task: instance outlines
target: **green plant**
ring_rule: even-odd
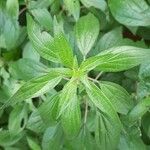
[[[18,20],[19,12],[19,4],[17,0],[7,0],[5,7],[5,2],[1,2],[1,16],[3,20],[0,25],[2,27],[1,36],[3,43],[0,44],[1,50],[1,59],[0,63],[2,79],[0,93],[1,110],[0,115],[3,120],[5,117],[3,112],[8,112],[7,118],[8,126],[0,131],[0,145],[9,149],[9,146],[14,145],[18,148],[24,149],[28,144],[28,149],[39,150],[42,148],[44,150],[55,149],[78,150],[87,149],[85,150],[102,149],[106,150],[121,149],[128,150],[133,149],[142,150],[149,148],[145,141],[149,141],[149,135],[150,124],[148,120],[150,104],[149,91],[149,66],[150,50],[144,41],[134,42],[131,39],[122,37],[122,28],[119,23],[121,23],[131,30],[133,33],[137,31],[137,26],[144,26],[149,29],[150,21],[150,13],[149,4],[144,1],[132,0],[119,1],[110,0],[90,1],[81,0],[82,6],[84,10],[80,12],[81,9],[79,0],[73,1],[68,0],[60,1],[44,0],[46,1],[31,1],[19,2],[26,5],[22,12],[27,9],[26,17],[27,21],[27,36],[30,40],[26,39],[26,31],[23,27],[19,26]],[[23,48],[25,41],[29,41],[22,51],[18,50]],[[109,9],[113,16],[119,22],[118,24],[109,13]],[[118,78],[125,81],[122,87]],[[141,132],[145,136],[145,140],[141,140]],[[68,11],[69,17],[64,13],[64,9]],[[57,6],[64,6],[61,11]],[[139,88],[131,87],[129,85],[135,85]],[[24,58],[19,58],[21,53]],[[139,74],[138,67],[141,63]],[[104,36],[100,37],[102,33],[103,31]],[[47,8],[51,8],[50,13]],[[105,22],[101,24],[103,18]],[[128,87],[127,91],[124,87]],[[111,31],[105,32],[111,29]],[[134,84],[138,82],[138,85]]]

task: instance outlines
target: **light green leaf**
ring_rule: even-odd
[[[28,136],[27,139],[29,147],[33,150],[41,150],[41,149],[38,143],[32,138]]]
[[[52,149],[53,150],[57,150],[61,149],[63,140],[61,139],[63,139],[63,135],[62,128],[61,129],[60,125],[56,125],[58,126],[54,126],[47,128],[44,134],[42,141],[42,149],[44,150],[48,150]]]
[[[79,48],[80,51],[82,52],[83,56],[86,56],[89,51],[90,51],[94,44],[98,36],[100,28],[99,22],[98,20],[93,14],[89,13],[88,15],[81,17],[78,21],[75,26],[75,34],[77,42],[77,44]]]
[[[18,0],[7,0],[6,5],[6,7],[8,14],[17,20],[19,15],[19,5]]]
[[[31,59],[23,58],[25,59],[21,59],[12,64],[10,67],[11,74],[18,79],[28,80],[33,78],[36,77],[41,76],[47,73],[48,73],[49,70],[50,69],[41,63]]]
[[[149,97],[142,100],[129,112],[128,116],[130,123],[134,123],[144,115],[150,108],[150,98]]]
[[[55,35],[54,39],[54,43],[53,48],[58,57],[58,61],[59,59],[60,61],[63,65],[68,67],[71,68],[73,67],[73,52],[70,44],[67,40],[67,39],[63,33],[61,33],[63,32],[59,33],[56,35]]]
[[[57,113],[58,109],[58,105],[59,99],[60,99],[58,94],[56,94],[46,99],[38,109],[40,115],[44,123],[49,126],[55,123],[56,123]]]
[[[80,105],[79,101],[77,97],[77,95],[73,95],[71,99],[68,103],[69,103],[67,108],[65,110],[61,115],[61,121],[63,129],[66,135],[70,138],[72,138],[76,136],[79,132],[81,125],[81,116]]]
[[[35,78],[32,79],[27,82],[7,101],[6,102],[3,107],[7,107],[9,105],[13,105],[24,100],[31,98],[41,96],[39,95],[43,94],[50,89],[54,88],[59,82],[60,82],[61,78],[59,75],[54,72],[50,72],[52,73],[49,73],[45,75]]]
[[[81,65],[81,69],[84,71],[89,71],[97,67],[96,69],[99,70],[107,72],[116,72],[120,71],[127,70],[138,65],[142,63],[146,60],[149,59],[150,55],[150,51],[149,49],[139,48],[131,46],[122,46],[118,47],[114,47],[104,51],[100,53],[100,54],[93,57],[91,57],[84,61]]]
[[[50,14],[46,8],[40,9],[42,8],[37,8],[39,9],[35,9],[31,10],[32,15],[33,15],[40,25],[41,24],[47,31],[48,29],[48,31],[52,29],[52,24],[53,24],[51,15]]]
[[[99,145],[103,147],[102,149],[106,149],[107,150],[107,146],[111,145],[111,148],[114,149],[117,147],[117,143],[119,142],[119,137],[122,126],[118,116],[113,106],[110,102],[110,101],[98,87],[93,83],[89,81],[88,81],[86,77],[82,78],[82,80],[84,84],[86,89],[86,91],[90,99],[97,108],[100,113],[102,116],[101,120],[99,120],[99,122],[101,126],[99,126],[99,132],[100,132],[96,138],[97,141],[100,141],[97,143],[103,142]],[[105,137],[101,137],[99,136],[103,133],[104,136],[105,134]],[[104,139],[108,139],[110,141],[108,141]],[[110,134],[114,136],[112,136],[108,135]],[[107,122],[105,121],[109,121],[109,123]],[[106,128],[109,127],[110,129]],[[112,130],[111,132],[109,131]]]
[[[108,3],[111,11],[116,20],[121,23],[128,26],[149,26],[150,24],[150,5],[149,7],[145,0],[140,0],[109,0]]]
[[[78,80],[77,82],[76,78],[72,78],[64,87],[60,95],[59,105],[58,106],[58,110],[59,112],[58,117],[65,111],[67,107],[69,107],[70,102],[74,100],[76,96],[77,92],[77,86]]]
[[[82,2],[84,6],[88,8],[92,6],[101,10],[104,11],[107,9],[107,4],[105,0],[81,0],[81,2]]]
[[[131,109],[133,105],[132,99],[131,98],[129,94],[124,88],[119,85],[112,82],[111,82],[104,81],[100,82],[100,87],[102,91],[105,95],[108,98],[115,108],[116,111],[122,114],[127,114],[130,109],[131,111]]]
[[[79,0],[64,0],[64,4],[66,8],[69,12],[72,16],[73,14],[74,19],[77,21],[79,19],[80,11],[80,5]]]
[[[15,132],[11,132],[8,130],[1,130],[0,133],[0,145],[3,146],[10,146],[16,143],[22,138],[24,134],[22,132],[18,134],[19,133],[16,134]]]
[[[53,51],[51,47],[52,47],[53,39],[51,35],[44,31],[42,33],[42,31],[39,25],[33,20],[31,16],[27,15],[27,26],[28,34],[29,38],[33,45],[35,49],[42,57],[46,59],[54,62],[58,62],[57,57],[57,56]]]
[[[9,118],[9,122],[8,127],[10,132],[15,132],[16,134],[20,132],[24,129],[27,122],[28,116],[28,110],[27,105],[21,106],[23,105],[19,105],[15,107],[10,114]]]

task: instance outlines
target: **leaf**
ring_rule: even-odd
[[[68,10],[71,15],[73,15],[74,19],[77,21],[79,19],[80,11],[80,5],[79,0],[70,0],[72,1],[68,0],[64,0],[64,4],[67,10]]]
[[[75,26],[75,34],[77,42],[78,47],[81,52],[84,55],[82,56],[86,56],[89,51],[90,51],[94,44],[98,36],[100,28],[99,29],[99,25],[100,27],[98,19],[92,14],[90,12],[88,15],[81,17],[78,21]]]
[[[103,11],[106,11],[107,7],[107,2],[106,4],[105,0],[81,0],[82,4],[86,7],[88,8],[93,6],[94,7],[99,9]]]
[[[132,100],[130,97],[129,93],[122,87],[119,85],[112,82],[102,81],[100,83],[100,87],[105,96],[108,98],[115,108],[116,111],[122,114],[127,114],[131,109],[133,105]]]
[[[51,45],[53,41],[53,39],[51,35],[44,31],[42,33],[42,31],[39,25],[35,23],[31,16],[27,15],[27,29],[29,38],[35,49],[42,57],[46,59],[54,62],[58,62],[57,57],[57,55],[55,54],[51,48]]]
[[[61,78],[60,76],[55,73],[51,73],[53,72],[49,73],[45,75],[35,78],[32,79],[27,82],[7,101],[6,102],[3,106],[3,108],[4,108],[10,105],[13,105],[24,100],[31,98],[40,96],[40,95],[45,93],[48,90],[53,88],[60,82]]]
[[[58,109],[59,95],[60,94],[56,94],[46,99],[38,109],[40,115],[45,124],[49,126],[54,124],[55,122],[56,124],[57,113]]]
[[[9,116],[9,122],[8,127],[10,132],[15,132],[16,134],[22,131],[25,127],[27,122],[28,116],[28,109],[26,105],[22,106],[23,105],[19,105],[15,107],[12,111]]]
[[[67,108],[65,110],[61,115],[61,121],[63,129],[66,135],[70,138],[72,138],[76,136],[79,132],[81,125],[81,116],[80,105],[79,101],[77,97],[77,95],[73,95],[71,99],[68,103],[69,103]]]
[[[42,149],[45,150],[51,150],[49,149],[56,150],[61,149],[62,145],[63,133],[61,128],[60,125],[56,125],[58,126],[54,126],[47,128],[44,134],[42,141]]]
[[[142,63],[146,60],[149,59],[150,55],[150,51],[149,49],[139,48],[131,46],[121,46],[117,47],[114,47],[104,51],[100,53],[101,54],[89,58],[82,63],[80,67],[82,71],[89,71],[97,67],[96,69],[99,70],[107,72],[116,72],[120,71],[127,70],[138,65]]]
[[[76,78],[73,77],[64,87],[60,95],[59,105],[58,106],[58,112],[59,110],[58,118],[67,108],[68,107],[69,107],[71,101],[73,101],[75,99],[77,91],[77,86],[78,80],[77,82]]]
[[[64,34],[61,32],[62,33],[57,33],[59,34],[55,35],[54,40],[54,44],[53,48],[55,51],[55,52],[58,56],[58,58],[63,65],[67,67],[72,68],[73,66],[73,52],[70,44],[67,40]]]
[[[33,15],[40,25],[41,24],[47,31],[48,29],[48,31],[52,29],[52,18],[50,14],[46,8],[41,8],[43,9],[39,8],[37,9],[35,9],[31,10],[32,15]]]
[[[27,139],[29,147],[33,150],[41,150],[41,148],[40,147],[34,139],[28,136]]]
[[[24,134],[22,132],[18,134],[14,133],[16,132],[11,132],[8,130],[1,130],[0,133],[0,145],[3,146],[10,146],[16,143],[22,138]]]
[[[93,83],[89,81],[88,81],[86,77],[82,78],[82,80],[84,84],[86,89],[86,91],[90,99],[96,107],[100,113],[102,116],[103,114],[103,120],[100,121],[102,127],[99,128],[99,130],[100,134],[97,135],[100,135],[96,137],[96,140],[99,141],[98,143],[102,142],[103,143],[98,145],[102,146],[103,144],[103,148],[101,149],[105,149],[107,150],[108,142],[110,146],[111,144],[111,149],[115,149],[117,146],[118,141],[119,143],[119,137],[122,126],[118,116],[113,106],[110,102],[110,101],[98,87]],[[103,134],[105,134],[105,138],[102,136],[101,138],[100,136],[101,132],[107,132]],[[106,120],[108,119],[110,125],[106,124]],[[109,136],[111,130],[112,128],[111,134],[112,135],[114,136]],[[105,139],[107,139],[110,141],[106,141]],[[107,127],[111,128],[110,130]],[[105,127],[103,127],[104,125]],[[103,139],[104,138],[104,140]]]
[[[7,0],[6,3],[6,9],[9,15],[13,17],[13,18],[17,20],[19,15],[19,5],[18,0]]]
[[[150,98],[149,97],[142,100],[130,111],[128,115],[129,121],[129,123],[134,123],[139,119],[149,110],[150,106]]]
[[[112,14],[117,21],[125,25],[130,26],[149,26],[150,24],[150,8],[146,2],[147,1],[135,0],[117,0],[117,3],[116,0],[109,0],[108,3],[110,9]]]
[[[31,79],[35,77],[41,76],[47,73],[48,73],[49,70],[50,69],[41,63],[31,59],[23,58],[25,59],[21,59],[12,64],[10,70],[14,77],[18,78],[16,79],[21,79],[26,80],[26,81]]]

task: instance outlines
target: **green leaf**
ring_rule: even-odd
[[[78,21],[75,26],[75,34],[77,42],[77,44],[79,48],[80,51],[82,52],[83,56],[86,56],[89,51],[90,51],[94,44],[98,36],[100,28],[99,22],[98,20],[93,14],[89,13],[88,15],[81,17]]]
[[[150,55],[150,51],[149,49],[139,48],[131,46],[122,46],[118,47],[114,47],[109,49],[102,52],[98,55],[89,58],[82,63],[80,67],[83,71],[89,71],[97,67],[96,69],[99,70],[107,72],[116,72],[120,71],[127,70],[140,64],[144,62],[145,60],[149,59]]]
[[[44,31],[42,33],[42,31],[39,25],[33,20],[31,16],[27,15],[27,26],[28,34],[29,38],[33,45],[35,49],[42,57],[46,59],[54,62],[58,62],[57,57],[57,56],[53,51],[51,48],[52,46],[51,47],[53,40],[53,39],[51,35]]]
[[[28,116],[28,109],[26,105],[22,106],[23,105],[19,105],[15,107],[10,114],[9,118],[9,122],[8,127],[10,132],[15,132],[16,134],[20,132],[24,129],[27,122]]]
[[[42,149],[44,150],[48,150],[52,149],[53,150],[57,150],[61,149],[63,140],[63,136],[62,127],[61,129],[60,125],[56,125],[58,126],[54,126],[47,128],[44,134],[42,141]]]
[[[97,108],[100,113],[103,117],[103,120],[99,120],[100,125],[101,123],[101,127],[99,127],[99,132],[100,132],[96,138],[97,141],[100,141],[96,143],[101,143],[100,146],[104,147],[101,149],[105,149],[107,150],[107,146],[111,145],[111,148],[114,149],[117,147],[117,143],[119,142],[119,137],[122,126],[118,116],[113,106],[110,102],[110,101],[98,87],[93,83],[87,80],[88,79],[84,77],[83,79],[82,77],[82,82],[84,83],[86,90],[87,93],[90,99]],[[102,132],[105,137],[103,136],[100,137],[101,133]],[[108,126],[111,129],[107,129]],[[104,139],[108,139],[110,141],[108,141]],[[109,123],[105,121],[107,121],[108,119]],[[108,135],[110,134],[114,136],[112,136]],[[111,132],[109,131],[112,130]]]
[[[58,106],[58,112],[59,110],[58,118],[67,108],[68,106],[69,108],[70,102],[71,102],[76,98],[77,90],[77,86],[78,80],[77,82],[76,78],[73,77],[64,87],[60,95],[59,105]]]
[[[33,15],[40,25],[41,24],[47,31],[48,29],[48,31],[52,29],[52,18],[50,14],[46,8],[40,9],[42,8],[37,8],[39,9],[35,9],[31,10],[32,15]]]
[[[107,7],[107,4],[105,0],[81,0],[82,4],[86,7],[88,8],[93,6],[94,7],[99,9],[103,11],[106,11]]]
[[[55,123],[56,123],[57,113],[58,109],[58,105],[59,99],[60,99],[58,94],[56,94],[46,99],[38,109],[40,115],[44,123],[49,126]]]
[[[70,44],[67,40],[64,33],[60,32],[62,33],[57,33],[59,34],[55,35],[54,39],[54,43],[53,48],[58,57],[58,58],[62,64],[70,68],[74,67],[73,66],[73,52]]]
[[[73,15],[74,19],[77,20],[79,19],[80,11],[80,5],[79,0],[70,0],[72,1],[68,0],[64,0],[64,4],[66,8],[71,15]]]
[[[31,59],[23,58],[25,59],[21,59],[12,64],[10,67],[11,74],[18,79],[28,80],[33,78],[36,77],[41,76],[49,72],[50,69],[41,63]]]
[[[8,146],[12,145],[16,143],[21,139],[24,134],[22,132],[18,134],[19,133],[11,132],[8,130],[1,130],[0,133],[0,145],[3,146]]]
[[[41,148],[40,147],[34,139],[28,136],[27,139],[29,146],[32,150],[41,150]]]
[[[112,82],[103,81],[101,82],[100,83],[100,87],[105,96],[108,98],[115,108],[116,111],[122,114],[127,114],[131,109],[133,105],[132,99],[131,99],[129,94],[124,88],[119,85]]]
[[[61,78],[57,73],[53,72],[52,72],[50,73],[49,73],[45,75],[35,78],[32,79],[27,82],[7,101],[6,102],[3,107],[3,108],[8,106],[9,105],[13,105],[24,100],[31,98],[41,96],[39,95],[43,94],[50,89],[54,88],[54,87],[60,82]]]
[[[6,7],[8,14],[17,20],[19,15],[19,5],[18,0],[7,0],[6,5]]]
[[[130,111],[128,115],[129,121],[130,123],[134,123],[139,119],[149,110],[150,106],[150,98],[149,97],[142,100]]]
[[[109,0],[108,2],[111,12],[117,21],[125,25],[130,26],[149,26],[150,24],[150,8],[146,1],[142,0],[143,1],[139,0]]]
[[[79,132],[81,125],[81,116],[80,105],[77,95],[72,95],[72,97],[70,101],[67,103],[69,103],[67,108],[65,110],[61,115],[61,121],[63,129],[66,135],[70,138],[72,138],[76,136]]]

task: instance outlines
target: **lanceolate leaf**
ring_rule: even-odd
[[[31,16],[27,15],[27,25],[28,35],[35,49],[42,57],[49,60],[54,62],[58,62],[57,57],[57,55],[52,51],[51,47],[52,47],[51,45],[53,41],[53,39],[51,35],[44,31],[42,32],[39,25],[33,20]]]
[[[150,108],[150,98],[149,97],[142,100],[130,111],[128,115],[129,119],[130,122],[133,123],[135,122],[143,116]]]
[[[121,46],[119,47],[114,47],[104,51],[100,53],[100,54],[93,57],[91,57],[83,62],[81,65],[81,69],[84,71],[89,71],[97,67],[96,69],[99,70],[109,72],[114,72],[126,70],[136,66],[140,64],[150,57],[150,51],[149,49],[139,48],[131,46]]]
[[[11,98],[7,101],[6,102],[3,107],[5,107],[9,105],[12,105],[27,99],[39,96],[42,94],[43,94],[48,90],[54,88],[60,81],[62,77],[56,74],[51,72],[52,73],[49,73],[40,77],[34,78],[25,83]]]
[[[79,101],[77,97],[77,95],[74,95],[72,99],[70,99],[72,100],[68,102],[69,104],[68,106],[62,114],[61,117],[61,121],[64,131],[68,137],[71,137],[69,138],[76,136],[79,132],[81,125],[81,118],[80,105]]]
[[[105,125],[105,127],[102,127],[98,129],[103,131],[101,132],[106,132],[105,137],[102,138],[108,138],[108,144],[107,142],[106,144],[107,140],[106,141],[98,137],[97,138],[98,141],[102,142],[103,147],[104,145],[103,149],[106,149],[107,144],[111,145],[112,149],[115,149],[117,146],[118,140],[119,142],[119,137],[121,129],[121,124],[118,116],[113,106],[110,102],[110,101],[104,94],[94,83],[90,82],[84,77],[82,80],[86,88],[87,93],[90,99],[93,103],[98,109],[101,113],[102,116],[103,114],[103,119],[101,123],[103,125]],[[109,123],[107,125],[106,122],[107,118],[109,121]],[[109,132],[111,131],[108,131],[113,129],[110,134]],[[109,136],[109,134],[113,135],[114,136]],[[107,128],[108,125],[109,127],[110,129]],[[106,128],[106,131],[103,130]],[[109,125],[111,124],[112,126]]]
[[[123,114],[127,114],[130,109],[131,111],[131,109],[133,105],[132,99],[131,98],[129,94],[124,88],[117,84],[111,82],[103,81],[101,82],[100,83],[100,87],[102,91],[105,95],[108,98],[115,108],[116,111]]]
[[[140,0],[109,0],[108,3],[111,11],[116,20],[123,24],[127,25],[128,26],[149,26],[150,24],[150,5],[149,7],[145,0]]]
[[[80,51],[82,52],[83,56],[86,56],[89,51],[90,51],[96,40],[98,36],[99,32],[99,22],[98,20],[93,14],[89,13],[88,15],[81,17],[78,21],[75,26],[75,34],[77,42],[77,44],[79,48]]]

